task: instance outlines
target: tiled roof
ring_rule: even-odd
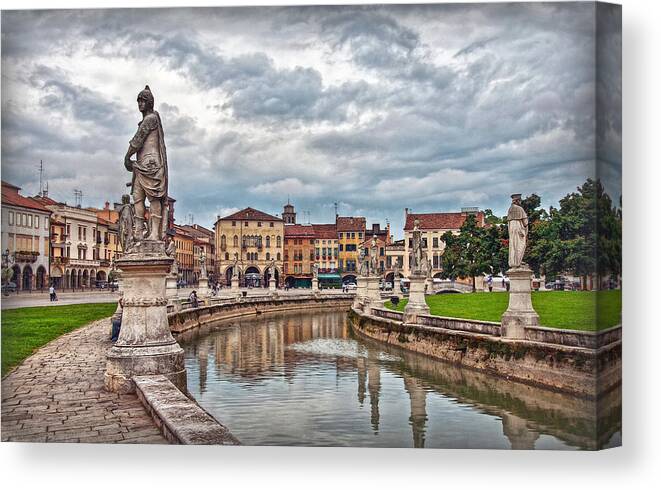
[[[250,207],[247,208],[227,216],[220,218],[222,220],[246,220],[269,221],[282,221],[282,219],[268,214]]]
[[[336,224],[337,232],[350,231],[364,231],[366,227],[366,219],[363,217],[339,217],[339,215],[336,219]]]
[[[37,200],[45,206],[54,205],[59,205],[60,203],[47,196],[35,196],[33,199]]]
[[[455,212],[453,213],[426,213],[416,214],[410,213],[406,216],[405,231],[413,230],[414,226],[414,221],[418,218],[420,229],[446,229],[451,230],[458,229],[462,226],[468,215],[467,213]],[[476,219],[479,226],[484,226],[484,213],[480,211],[476,215]]]
[[[312,226],[314,230],[316,240],[317,239],[337,239],[337,229],[335,224],[313,224]]]
[[[190,235],[197,238],[201,238],[208,239],[213,237],[215,235],[211,231],[198,225],[197,224],[197,228],[193,226],[189,225],[182,225],[181,228],[185,229]]]
[[[176,235],[179,235],[188,238],[192,239],[193,237],[192,236],[187,229],[179,225],[175,224],[174,227]]]
[[[50,213],[50,210],[45,207],[45,206],[35,199],[23,196],[19,194],[20,188],[6,182],[2,181],[2,189],[1,193],[3,205],[9,205],[26,208],[43,212]]]
[[[286,224],[284,227],[284,237],[302,237],[311,238],[315,237],[315,231],[312,225],[290,224]]]

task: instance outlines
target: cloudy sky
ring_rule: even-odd
[[[621,157],[620,15],[596,15],[593,3],[525,4],[126,10],[4,11],[2,17],[2,178],[23,187],[26,193],[38,192],[38,163],[43,159],[51,197],[73,203],[73,189],[82,189],[84,206],[119,200],[130,178],[121,161],[140,118],[135,101],[137,93],[149,83],[163,121],[170,168],[170,194],[176,198],[177,222],[186,222],[190,212],[201,225],[211,226],[216,218],[247,206],[278,214],[289,196],[303,221],[303,211],[309,211],[312,222],[332,222],[336,201],[341,215],[364,215],[370,221],[391,222],[396,236],[401,236],[405,206],[417,212],[456,211],[463,206],[477,206],[505,214],[511,192],[538,193],[547,207],[595,173],[595,153],[609,191],[618,199]],[[595,63],[596,39],[599,43],[598,70]]]

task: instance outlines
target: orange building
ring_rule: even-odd
[[[310,288],[313,271],[312,267],[316,260],[315,253],[315,230],[313,226],[309,224],[305,225],[295,224],[284,224],[284,249],[283,272],[285,279],[285,284],[289,287],[303,287]]]

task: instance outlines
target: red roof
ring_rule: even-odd
[[[35,196],[33,199],[37,200],[45,206],[52,205],[59,205],[60,203],[47,196]]]
[[[268,214],[250,207],[249,207],[225,217],[219,219],[222,220],[246,220],[269,221],[282,221],[282,219]]]
[[[415,214],[411,213],[406,215],[405,231],[413,230],[414,226],[414,221],[418,218],[420,229],[438,229],[457,230],[462,226],[469,213],[453,212],[455,213],[427,213]],[[484,213],[480,211],[476,215],[478,226],[484,226]]]
[[[366,225],[366,219],[363,217],[339,217],[339,215],[336,219],[336,224],[337,232],[352,231],[365,231]]]
[[[296,237],[315,238],[315,231],[312,225],[290,224],[284,225],[284,237]]]
[[[335,224],[313,224],[312,226],[314,230],[316,240],[317,239],[337,239],[337,229]]]
[[[3,205],[9,205],[26,208],[43,212],[50,214],[51,211],[35,199],[29,197],[21,196],[19,193],[20,188],[6,182],[2,181],[2,189],[1,193]]]

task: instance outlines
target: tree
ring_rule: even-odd
[[[461,277],[470,277],[472,282],[472,291],[476,292],[476,282],[475,277],[490,270],[491,261],[492,257],[490,253],[492,247],[485,247],[485,229],[478,226],[474,215],[469,215],[461,226],[460,231],[456,238],[455,250],[458,257],[456,264],[456,272]]]

